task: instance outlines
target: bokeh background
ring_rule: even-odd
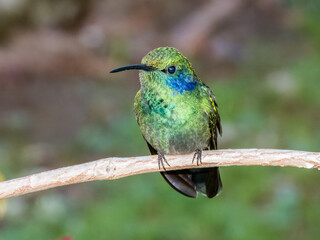
[[[136,156],[149,154],[133,114],[133,99],[139,88],[138,74],[134,71],[111,75],[107,72],[118,66],[138,63],[147,52],[158,46],[172,46],[181,50],[192,62],[199,77],[210,86],[216,95],[223,126],[223,137],[218,139],[219,148],[271,148],[316,151],[320,149],[320,2],[316,0],[299,1],[291,0],[215,0],[182,1],[120,0],[115,1],[77,0],[54,1],[44,0],[0,0],[0,172],[6,180],[42,171],[112,156]],[[219,197],[209,200],[201,196],[195,200],[176,194],[158,174],[145,174],[112,181],[85,183],[44,191],[10,199],[0,203],[0,239],[61,239],[69,235],[74,239],[312,239],[320,239],[320,175],[317,170],[271,167],[227,167],[220,169],[225,190]]]

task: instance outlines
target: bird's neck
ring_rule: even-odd
[[[147,91],[151,91],[160,93],[164,93],[172,95],[178,94],[179,95],[187,94],[195,90],[199,83],[199,81],[196,76],[186,73],[181,73],[177,75],[167,76],[163,77],[158,73],[150,74],[146,74],[142,73],[140,76],[141,90],[142,92]]]

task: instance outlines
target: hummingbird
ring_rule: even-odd
[[[139,127],[152,155],[158,155],[158,165],[163,167],[164,171],[159,172],[173,189],[188,197],[196,198],[199,193],[211,198],[219,194],[222,189],[222,184],[218,167],[181,170],[166,171],[165,164],[170,166],[165,157],[166,153],[168,155],[194,153],[192,163],[196,159],[197,165],[201,164],[202,150],[212,150],[217,149],[217,135],[222,133],[221,121],[218,112],[215,96],[208,86],[199,79],[188,59],[180,53],[177,49],[170,47],[161,47],[153,50],[146,54],[142,59],[141,64],[129,65],[114,69],[109,73],[114,73],[127,70],[139,70],[139,76],[141,88],[137,93],[134,100],[134,110]]]

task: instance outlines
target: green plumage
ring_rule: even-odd
[[[194,71],[192,66],[186,57],[173,48],[165,48],[161,47],[149,52],[142,60],[142,64],[125,67],[114,70],[114,72],[129,69],[140,69],[139,77],[140,77],[141,88],[136,95],[134,105],[134,109],[139,126],[152,154],[158,153],[161,156],[168,154],[183,154],[210,149],[216,149],[217,143],[217,132],[221,132],[220,118],[217,109],[215,98],[212,92],[197,76]],[[218,194],[222,187],[218,170],[218,168],[211,168],[209,169],[202,169],[166,172],[162,174],[172,187],[184,194],[191,197],[195,197],[198,191],[210,197]],[[186,187],[193,193],[190,194],[183,189]]]
[[[189,153],[199,149],[206,149],[210,144],[211,134],[211,130],[214,130],[216,123],[215,118],[218,117],[210,100],[210,93],[208,88],[200,82],[195,90],[186,92],[182,94],[177,93],[164,84],[161,78],[162,73],[154,73],[148,77],[147,73],[142,72],[139,78],[148,78],[160,79],[153,81],[149,80],[148,87],[140,89],[135,98],[134,108],[139,126],[146,141],[156,149],[163,154],[176,154]]]

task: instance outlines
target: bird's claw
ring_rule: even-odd
[[[201,163],[202,165],[202,150],[197,149],[194,154],[192,161],[193,164],[194,162],[194,160],[197,159],[197,165],[198,167]]]
[[[162,154],[158,152],[158,165],[160,170],[161,168],[161,164],[162,166],[162,167],[166,172],[166,169],[164,165],[164,161],[169,167],[170,165],[167,161],[164,155],[165,154]]]

